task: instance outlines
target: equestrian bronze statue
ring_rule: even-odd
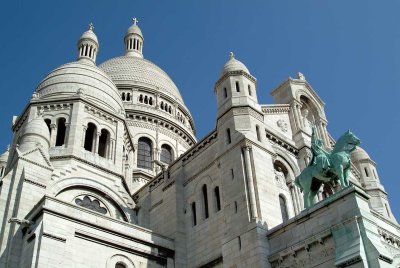
[[[304,203],[304,207],[308,208],[314,205],[314,198],[317,194],[322,184],[331,182],[332,181],[340,181],[341,187],[345,187],[349,186],[349,175],[351,166],[350,155],[351,152],[356,149],[356,146],[360,144],[360,140],[350,131],[345,132],[337,141],[332,151],[324,150],[322,140],[318,139],[316,135],[315,127],[312,128],[311,147],[313,156],[307,167],[302,171],[300,175],[295,178],[295,183],[303,193]]]

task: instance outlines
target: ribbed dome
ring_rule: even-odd
[[[247,67],[241,62],[235,59],[234,55],[231,51],[230,56],[230,58],[225,64],[222,70],[220,75],[221,77],[227,73],[233,71],[243,71],[249,74],[251,74],[250,73]]]
[[[351,159],[353,163],[363,160],[370,159],[370,157],[366,151],[362,148],[358,146],[357,147],[351,154]]]
[[[131,56],[121,56],[109,60],[98,66],[109,75],[115,84],[127,85],[140,85],[156,89],[165,94],[166,94],[184,104],[179,90],[169,76],[159,67],[153,63],[145,59]]]
[[[124,110],[121,98],[117,89],[111,79],[104,72],[94,65],[80,61],[66,64],[59,67],[48,74],[41,82],[37,88],[38,97],[41,99],[47,99],[64,97],[69,98],[80,93],[89,100],[91,100],[100,105],[104,108],[113,112],[119,113]]]

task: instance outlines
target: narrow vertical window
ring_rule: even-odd
[[[364,169],[366,177],[369,177],[369,173],[367,168],[365,167]]]
[[[208,201],[207,190],[207,186],[205,185],[203,185],[202,190],[203,199],[204,211],[204,217],[206,220],[209,216]]]
[[[123,92],[122,95],[122,100],[125,101],[126,97],[125,96],[125,92]]]
[[[142,93],[139,97],[139,102],[142,103],[143,103],[143,97]],[[162,102],[161,103],[162,105]]]
[[[239,92],[240,92],[239,82],[237,80],[235,84],[236,86],[236,91]]]
[[[233,181],[234,177],[234,171],[235,170],[231,169],[231,178]]]
[[[93,151],[94,140],[96,137],[96,127],[93,123],[89,123],[86,130],[85,135],[84,149],[88,151]]]
[[[64,118],[59,118],[57,121],[57,131],[56,142],[55,146],[60,146],[64,145],[65,140],[66,124],[66,119]]]
[[[131,95],[132,94],[128,93],[127,92],[126,101],[130,101],[131,99]]]
[[[226,131],[226,133],[227,143],[230,144],[231,142],[231,135],[229,127]]]
[[[283,222],[284,222],[288,220],[288,216],[286,202],[285,198],[281,195],[279,195],[279,199],[281,211],[282,218]]]
[[[163,144],[161,147],[160,161],[164,163],[169,164],[172,162],[173,158],[172,149],[169,145]]]
[[[253,96],[252,95],[251,85],[248,85],[248,90],[249,96]]]
[[[238,246],[240,251],[242,246],[241,240],[241,238],[239,235],[238,237]]]
[[[44,120],[49,130],[50,136],[51,134],[51,120],[50,119],[46,119]]]
[[[138,163],[138,167],[151,170],[152,168],[152,159],[153,161],[152,152],[152,144],[150,140],[147,138],[143,137],[139,139],[138,144],[138,158],[137,156]]]
[[[106,129],[102,129],[101,132],[101,136],[100,134],[99,141],[98,152],[99,156],[104,157],[106,158],[109,150],[109,146],[110,134]]]
[[[224,88],[224,97],[227,98],[228,97],[227,88]]]
[[[257,140],[260,141],[261,141],[260,129],[258,125],[256,125],[256,130]]]
[[[235,211],[236,214],[238,211],[238,205],[236,200],[234,203]]]
[[[221,210],[221,206],[220,195],[219,187],[218,186],[214,188],[214,192],[216,205],[216,211],[220,211]]]
[[[191,206],[192,212],[192,223],[194,227],[197,223],[196,212],[196,206],[195,202],[192,202]]]

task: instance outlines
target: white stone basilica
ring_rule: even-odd
[[[244,65],[232,55],[223,67],[214,89],[218,107],[216,128],[196,142],[194,121],[175,84],[163,70],[143,57],[144,38],[135,18],[124,38],[125,54],[96,65],[99,43],[92,26],[78,39],[78,61],[65,64],[50,72],[38,85],[30,101],[19,116],[13,118],[13,139],[8,149],[0,158],[0,267],[130,268],[165,267],[400,267],[400,227],[392,214],[385,190],[381,184],[375,163],[363,149],[359,148],[352,153],[351,186],[343,189],[338,183],[326,184],[317,195],[317,204],[304,210],[302,193],[294,184],[294,180],[311,160],[311,126],[315,126],[328,151],[336,144],[328,132],[323,102],[300,72],[297,78],[289,78],[271,91],[276,104],[259,104],[257,98],[257,80]]]

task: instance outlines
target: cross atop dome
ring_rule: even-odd
[[[93,23],[91,22],[89,25],[89,30],[93,31],[94,27]]]
[[[229,55],[230,59],[234,58],[235,56],[233,52],[230,52]]]
[[[138,25],[136,24],[140,21],[135,17],[133,18],[132,19],[132,20],[134,24],[134,25]]]

